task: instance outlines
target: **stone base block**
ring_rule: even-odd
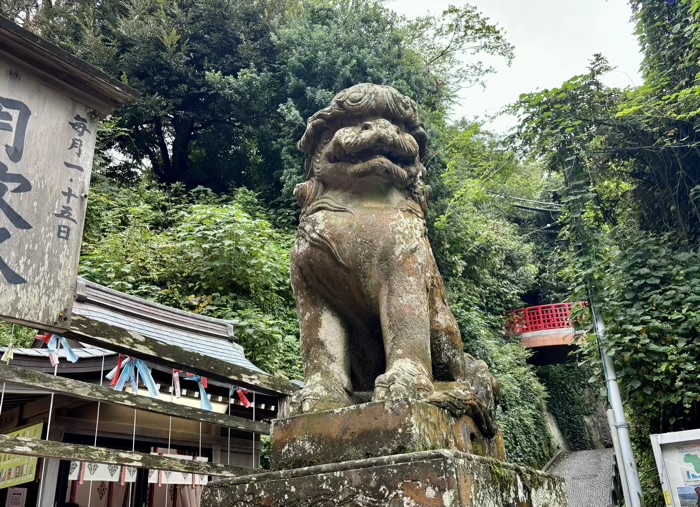
[[[568,507],[567,498],[562,479],[533,470],[504,463],[500,461],[455,451],[428,451],[267,473],[213,483],[205,488],[201,505],[205,507]]]
[[[302,415],[273,422],[271,446],[271,469],[280,470],[429,450],[451,449],[505,460],[504,442],[500,433],[493,439],[484,438],[470,417],[455,417],[446,411],[428,403],[408,400],[386,402],[372,402],[335,410]]]

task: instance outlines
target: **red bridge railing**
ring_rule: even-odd
[[[568,302],[566,303],[550,304],[524,308],[512,311],[505,325],[505,330],[507,334],[514,335],[519,335],[527,333],[548,330],[573,328],[574,326],[572,319],[572,308],[577,307],[586,306],[586,303],[580,302]]]

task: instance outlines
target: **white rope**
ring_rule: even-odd
[[[231,439],[231,429],[229,425],[228,431],[227,454],[227,465],[230,465]],[[228,394],[229,394],[228,399],[228,414],[230,417],[231,413],[232,397],[231,399],[233,389],[232,385],[229,385]],[[1,404],[0,406],[0,414],[1,412]]]
[[[172,416],[169,416],[169,422],[168,443],[167,452],[171,454],[171,445],[172,423]],[[164,506],[167,507],[168,496],[169,492],[169,479],[166,475],[166,486],[165,495]],[[170,402],[173,403],[174,387],[174,371],[171,377]]]
[[[40,503],[42,498],[43,487],[45,476],[46,462],[46,458],[42,458],[42,464],[41,479],[39,485],[39,489],[37,497],[37,507],[41,507]],[[45,440],[49,441],[50,432],[52,420],[52,416],[54,401],[54,393],[51,393],[50,402]],[[57,373],[58,362],[54,366],[54,372],[53,376],[56,377]]]
[[[253,431],[252,436],[253,448],[253,452],[252,456],[253,466],[252,468],[256,468],[255,449],[255,441],[256,435]],[[253,422],[255,422],[256,418],[256,394],[254,390],[253,393],[253,410],[252,414],[253,418]]]
[[[135,441],[136,425],[136,421],[137,411],[138,410],[134,409],[133,431],[132,434],[132,452],[136,451],[135,450]],[[129,494],[128,507],[132,507],[132,498],[133,486],[133,482],[129,481]],[[127,468],[127,473],[128,471],[128,466]]]
[[[96,417],[94,440],[93,447],[97,447],[97,442],[99,422],[101,405],[101,401],[98,401]],[[103,353],[100,380],[100,386],[103,386],[104,368],[105,357]],[[88,507],[91,507],[91,502],[93,486],[94,481],[90,481],[90,485],[88,497]]]

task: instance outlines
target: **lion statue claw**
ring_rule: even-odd
[[[298,147],[307,154],[307,180],[294,190],[302,211],[291,261],[291,276],[300,322],[302,355],[306,384],[291,400],[294,414],[339,408],[353,404],[353,393],[373,392],[373,400],[422,399],[466,412],[483,411],[485,433],[493,433],[495,425],[490,415],[495,402],[492,390],[476,388],[469,376],[470,371],[455,318],[446,303],[444,287],[426,234],[427,189],[421,180],[426,170],[420,161],[426,153],[427,137],[418,116],[416,104],[391,87],[361,83],[337,94],[329,106],[312,116]],[[436,390],[436,382],[457,383],[447,390]],[[481,393],[489,399],[478,402]]]

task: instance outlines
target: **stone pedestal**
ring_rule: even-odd
[[[304,415],[274,422],[272,438],[272,463],[275,471],[211,484],[205,489],[201,505],[206,507],[563,507],[568,505],[562,480],[537,471],[505,463],[503,441],[500,435],[490,440],[483,437],[470,418],[452,416],[444,410],[423,402],[409,401],[367,403],[343,409]]]
[[[500,434],[494,439],[485,439],[470,417],[454,417],[444,410],[425,402],[402,400],[389,402],[372,402],[335,410],[315,413],[274,421],[271,445],[272,470],[280,470],[430,450],[450,449],[505,460],[504,440]]]
[[[567,507],[567,500],[562,480],[537,471],[507,464],[491,458],[485,458],[456,451],[426,451],[274,472],[210,484],[205,490],[201,505],[207,507],[465,507]]]

